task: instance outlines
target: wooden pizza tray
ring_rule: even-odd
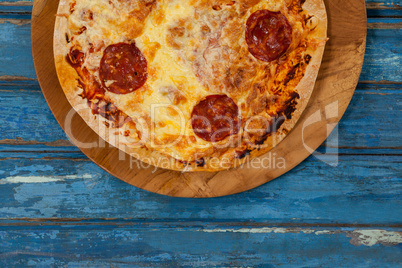
[[[212,173],[206,172],[184,173],[146,166],[133,159],[128,155],[102,141],[77,114],[73,118],[71,127],[65,127],[66,117],[71,114],[72,108],[65,96],[57,78],[53,56],[53,32],[58,4],[59,0],[36,0],[33,5],[31,33],[33,58],[37,75],[41,88],[49,106],[57,120],[70,138],[86,156],[109,173],[130,184],[145,190],[161,194],[178,197],[217,197],[242,192],[259,186],[285,173],[300,163],[325,141],[344,113],[353,95],[361,70],[365,51],[367,22],[366,15],[366,9],[364,0],[325,0],[328,16],[328,35],[329,39],[325,51],[323,61],[313,93],[307,107],[296,125],[286,138],[268,154],[260,157],[256,162],[231,170]],[[98,146],[85,146],[88,144],[98,144]]]

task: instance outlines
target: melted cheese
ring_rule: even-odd
[[[143,101],[140,105],[142,111],[149,111],[153,129],[150,131],[156,136],[152,137],[160,142],[169,140],[161,146],[157,146],[158,142],[151,142],[151,146],[155,149],[167,152],[174,157],[178,159],[188,159],[195,152],[190,148],[180,148],[180,138],[182,135],[191,136],[195,136],[189,123],[191,116],[192,109],[198,102],[198,101],[208,94],[206,90],[198,81],[193,72],[189,63],[185,62],[180,58],[178,53],[167,44],[167,37],[169,28],[176,21],[193,17],[195,12],[193,7],[184,1],[172,1],[163,8],[164,19],[159,24],[155,24],[153,17],[157,15],[157,12],[153,13],[145,25],[143,33],[136,41],[136,45],[143,52],[149,44],[156,42],[160,44],[160,49],[158,49],[152,61],[148,60],[149,69],[155,70],[151,77],[149,77],[146,84],[153,89],[151,93],[145,96]],[[171,87],[180,89],[181,93],[186,97],[187,101],[173,106],[172,100],[161,89]],[[126,112],[130,115],[130,111],[127,108]],[[169,138],[173,136],[177,136],[177,138]],[[207,143],[201,140],[201,143],[207,144]]]

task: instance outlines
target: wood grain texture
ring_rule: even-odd
[[[31,52],[30,32],[30,23],[18,25],[5,21],[0,24],[0,67],[0,81],[2,76],[22,76],[28,78],[36,78],[34,71]]]
[[[384,35],[384,31],[378,29],[380,27],[372,24],[376,29],[372,29],[376,32],[372,33],[372,38],[367,38],[367,52],[365,60],[365,66],[363,70],[361,75],[360,80],[365,81],[371,81],[373,75],[376,75],[376,81],[387,81],[391,76],[394,81],[402,81],[402,75],[398,67],[402,65],[402,55],[401,57],[402,47],[400,40],[394,44],[392,44],[387,36],[395,36],[396,39],[400,39],[402,35],[402,28],[388,29],[383,29],[388,32]],[[375,65],[382,66],[389,66],[389,68],[386,72],[380,73],[376,73]],[[389,53],[389,51],[398,51],[399,56],[396,56]],[[379,46],[375,43],[375,39],[380,41],[384,46]],[[388,49],[384,50],[383,47],[388,47]],[[399,19],[396,21],[401,22],[402,20]]]
[[[323,110],[336,102],[336,115],[331,116],[333,120],[339,121],[345,110],[353,94],[360,73],[366,42],[366,13],[364,1],[354,2],[334,0],[326,2],[329,22],[328,34],[331,38],[328,43],[314,92],[310,100],[310,105],[305,111],[298,123],[286,139],[267,155],[255,159],[263,162],[274,154],[286,164],[279,168],[274,165],[262,170],[261,166],[245,165],[236,169],[214,173],[199,172],[193,173],[186,173],[176,172],[160,169],[154,172],[140,166],[129,166],[133,159],[124,155],[117,149],[107,145],[95,147],[78,146],[88,157],[113,175],[137,187],[162,194],[173,196],[190,197],[213,197],[236,193],[251,189],[273,179],[289,170],[298,164],[310,154],[304,145],[307,144],[313,151],[324,141],[329,134],[327,130],[330,118],[319,121],[311,128],[304,129],[303,125],[317,111]],[[41,87],[47,101],[53,113],[61,126],[65,126],[66,115],[72,109],[59,85],[51,55],[54,21],[58,1],[37,1],[34,5],[32,15],[32,28],[31,32],[34,63]],[[67,133],[70,137],[86,144],[93,143],[99,137],[79,118],[73,120],[71,128],[75,133]],[[356,14],[352,19],[347,15],[351,12]]]
[[[346,228],[339,230],[335,229],[271,228],[251,228],[215,227],[176,225],[141,224],[129,226],[99,226],[71,225],[67,224],[62,229],[58,226],[17,227],[1,228],[0,235],[2,242],[2,251],[0,255],[0,263],[4,266],[23,266],[114,267],[270,267],[282,265],[288,267],[397,267],[400,263],[401,248],[397,246],[391,248],[392,242],[400,240],[400,234],[392,230],[357,230]]]
[[[37,219],[93,219],[161,221],[165,220],[176,221],[182,220],[215,222],[260,222],[268,224],[337,224],[400,225],[402,221],[401,205],[402,179],[402,156],[394,156],[340,155],[337,167],[332,167],[312,156],[288,173],[277,179],[253,190],[231,196],[208,199],[171,198],[140,190],[117,179],[98,168],[95,164],[89,161],[66,159],[53,160],[33,159],[7,159],[0,161],[0,216],[1,220],[26,218]],[[326,155],[327,161],[336,156]]]

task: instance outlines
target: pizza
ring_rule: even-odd
[[[183,171],[216,171],[236,167],[268,152],[287,136],[300,117],[311,95],[320,66],[327,37],[327,18],[323,0],[90,0],[60,0],[54,34],[54,55],[56,69],[61,86],[72,107],[100,137],[134,158],[161,168]]]

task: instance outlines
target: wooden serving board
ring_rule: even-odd
[[[161,194],[179,197],[217,197],[242,192],[259,186],[281,175],[290,170],[306,158],[320,145],[324,142],[341,118],[345,111],[352,97],[359,78],[365,51],[367,22],[366,15],[366,9],[364,0],[325,0],[328,16],[328,41],[324,55],[323,61],[313,93],[307,107],[296,125],[286,138],[268,154],[260,157],[257,161],[265,160],[264,169],[257,165],[247,165],[231,170],[212,173],[206,172],[185,173],[150,167],[142,168],[127,155],[110,145],[85,148],[79,144],[102,143],[99,137],[77,114],[72,121],[72,131],[67,131],[67,135],[75,140],[76,144],[85,155],[109,173],[126,182],[142,189]],[[60,125],[66,132],[65,123],[66,116],[72,108],[65,96],[57,78],[53,55],[53,33],[58,0],[36,0],[33,5],[31,34],[33,58],[38,79],[44,95],[49,106]]]

